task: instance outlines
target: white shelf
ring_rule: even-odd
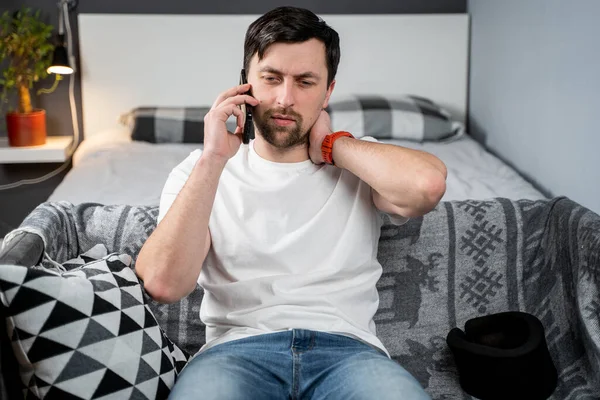
[[[69,149],[72,142],[72,136],[47,136],[46,144],[38,146],[14,147],[10,147],[8,143],[8,138],[4,137],[0,138],[0,164],[19,163],[38,163],[65,162],[71,155]]]

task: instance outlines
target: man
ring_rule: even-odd
[[[375,256],[384,212],[398,224],[431,211],[445,193],[446,168],[442,162],[430,154],[332,132],[326,109],[333,90],[340,55],[338,34],[309,10],[282,6],[267,13],[250,25],[245,38],[244,63],[249,82],[221,93],[205,116],[204,151],[195,151],[169,174],[161,199],[158,226],[142,248],[135,267],[149,294],[159,301],[174,302],[189,294],[198,282],[205,290],[200,316],[206,325],[206,344],[184,369],[171,393],[172,398],[243,399],[329,398],[334,399],[427,399],[428,395],[402,366],[390,359],[384,345],[377,339],[373,317],[379,305],[376,283],[383,271]],[[247,145],[240,144],[244,117],[239,107],[244,103],[252,107],[257,137]],[[226,120],[235,114],[238,126],[233,134],[226,130]]]

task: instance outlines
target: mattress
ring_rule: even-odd
[[[51,195],[49,201],[68,201],[74,204],[89,202],[105,204],[158,205],[163,186],[171,170],[195,149],[202,148],[202,144],[156,144],[138,141],[132,141],[124,131],[112,131],[83,141],[74,154],[73,167]],[[544,199],[544,195],[537,190],[514,170],[486,150],[477,142],[467,135],[457,140],[445,143],[433,142],[420,143],[396,140],[379,140],[384,142],[426,151],[438,156],[446,165],[448,170],[447,187],[443,200],[485,199],[499,197],[514,199]]]

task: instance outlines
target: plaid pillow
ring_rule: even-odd
[[[356,95],[344,97],[331,102],[326,110],[330,113],[332,129],[336,131],[350,131],[355,137],[370,136],[380,139],[400,139],[420,142],[429,141],[440,141],[454,139],[464,134],[463,124],[453,121],[449,112],[432,101],[425,98],[411,95],[392,97],[373,95]]]
[[[203,143],[204,133],[204,117],[210,109],[209,107],[138,107],[121,116],[121,122],[130,127],[132,140],[139,141],[144,141],[154,143]],[[230,118],[227,122],[228,129],[233,132],[236,126],[236,122],[234,118]]]
[[[342,130],[351,132],[355,137],[370,136],[380,139],[399,139],[417,141],[441,141],[458,138],[464,134],[463,124],[453,120],[449,112],[429,99],[412,95],[390,97],[374,95],[356,95],[344,97],[330,103],[327,109],[330,115],[333,129],[337,131]],[[132,140],[156,143],[203,143],[204,135],[204,118],[210,107],[137,107],[121,117],[122,123],[130,127]],[[234,132],[236,125],[236,119],[232,117],[227,122],[228,130]]]
[[[38,267],[29,268],[15,265],[0,265],[0,305],[5,308],[7,330],[19,367],[25,398],[55,399],[76,398],[86,399],[106,398],[166,399],[179,371],[183,368],[189,356],[172,343],[160,327],[145,301],[139,280],[130,267],[131,257],[123,254],[111,254],[95,259],[107,252],[103,245],[99,245],[77,259],[64,263],[60,269],[74,268],[67,272]]]

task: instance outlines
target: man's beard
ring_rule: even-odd
[[[267,142],[276,148],[281,149],[286,149],[309,144],[309,136],[307,132],[303,132],[303,119],[301,115],[291,110],[279,109],[267,109],[263,114],[254,113],[254,120],[256,125],[262,136]],[[276,114],[280,114],[294,119],[294,123],[289,126],[278,126],[271,117]],[[281,136],[281,132],[286,132],[287,134]]]

